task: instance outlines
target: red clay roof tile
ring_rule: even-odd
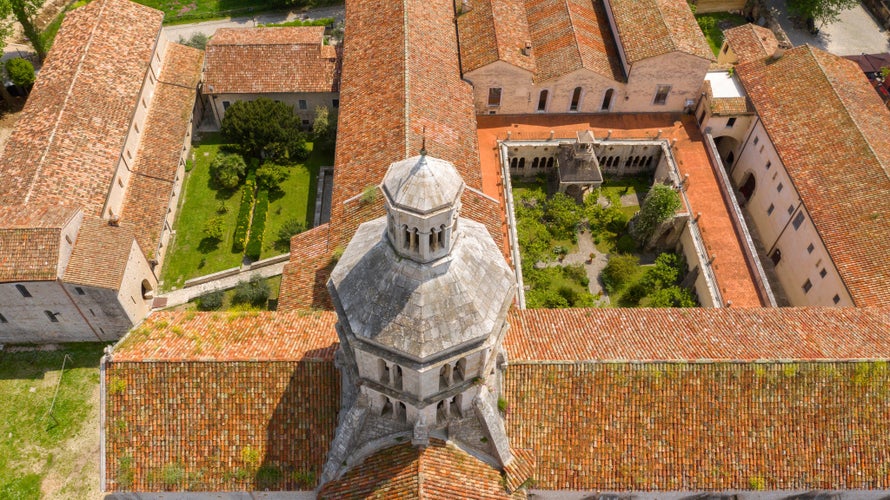
[[[611,7],[617,31],[628,65],[649,58],[677,51],[700,57],[710,61],[716,60],[687,3],[683,0],[608,0]]]
[[[772,56],[776,51],[779,45],[774,33],[770,29],[756,25],[752,23],[728,29],[724,31],[724,39],[738,59],[739,64]]]

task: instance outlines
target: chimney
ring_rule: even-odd
[[[785,50],[792,48],[789,42],[779,42],[777,47],[773,54],[770,58],[771,61],[775,61],[781,58],[784,54]]]
[[[531,55],[532,45],[531,41],[526,41],[523,49],[521,49],[522,54],[526,56],[530,56]]]

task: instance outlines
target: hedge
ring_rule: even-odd
[[[253,219],[250,230],[250,234],[246,248],[246,256],[253,261],[259,260],[262,246],[269,200],[269,195],[268,190],[264,189],[259,191]]]
[[[240,252],[244,251],[244,247],[250,223],[251,210],[253,209],[255,181],[252,171],[242,187],[242,197],[236,224],[233,241],[233,252]]]

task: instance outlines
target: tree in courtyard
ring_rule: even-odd
[[[34,68],[30,61],[22,58],[13,58],[7,60],[5,64],[5,69],[9,77],[15,85],[19,87],[27,93],[29,92],[34,83],[36,78]]]
[[[36,24],[38,14],[40,9],[43,5],[43,0],[8,0],[10,8],[16,19],[22,27],[25,36],[29,41],[36,53],[40,62],[43,62],[46,56],[46,47],[41,33]]]
[[[859,0],[788,0],[787,5],[790,12],[808,21],[808,24],[813,21],[818,21],[821,25],[834,23],[839,19],[840,13],[844,10],[852,8],[859,4]]]
[[[270,289],[268,284],[259,274],[255,274],[250,277],[249,281],[239,281],[236,287],[232,300],[232,304],[249,304],[258,307],[265,305],[270,295]]]
[[[276,248],[284,252],[288,251],[290,247],[290,241],[293,236],[306,230],[304,223],[297,219],[289,219],[278,229],[277,238],[275,244]]]
[[[257,186],[261,189],[266,189],[270,191],[280,190],[280,184],[289,177],[289,173],[286,167],[272,163],[266,162],[256,170],[256,174]]]
[[[239,184],[246,174],[246,164],[243,158],[237,154],[230,154],[220,153],[214,159],[210,166],[210,173],[213,180],[220,189],[233,189]]]
[[[332,115],[326,106],[318,106],[315,110],[315,117],[312,130],[314,143],[316,148],[326,151],[334,151],[337,128],[337,119],[336,115]]]
[[[300,119],[294,115],[292,108],[282,103],[266,98],[261,98],[251,101],[238,101],[231,105],[226,112],[221,125],[221,130],[227,141],[233,144],[244,156],[256,158],[268,158],[282,162],[293,162],[305,159],[308,153],[305,137],[300,130]]]
[[[177,43],[198,49],[205,50],[207,44],[210,38],[205,34],[201,32],[194,32],[189,39],[185,39],[184,37],[180,35]]]
[[[671,218],[682,205],[679,195],[670,187],[663,184],[655,184],[645,198],[640,210],[633,219],[631,234],[640,246],[644,246],[650,240],[659,224]]]

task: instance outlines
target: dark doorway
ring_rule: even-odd
[[[740,188],[740,191],[746,202],[750,200],[756,187],[756,182],[755,178],[753,174],[749,173],[747,176],[745,181]]]

